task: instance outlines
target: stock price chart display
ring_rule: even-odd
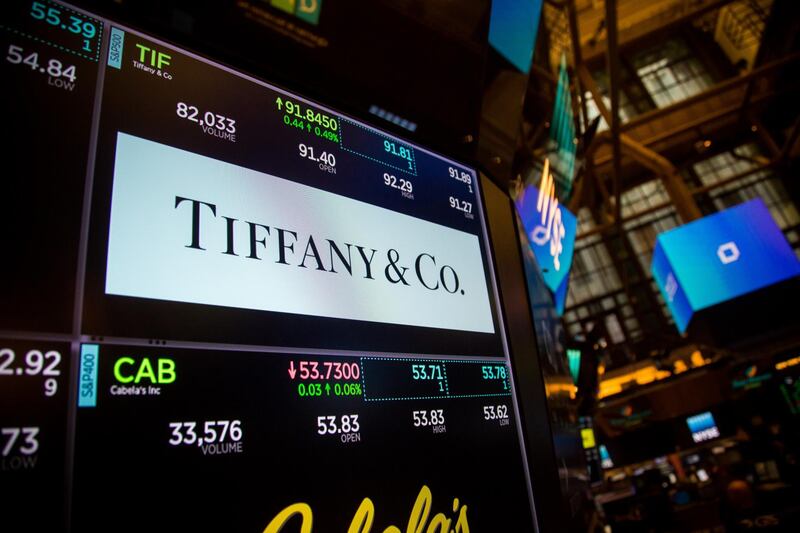
[[[531,483],[522,443],[512,368],[507,351],[476,171],[318,103],[73,6],[48,0],[9,2],[0,21],[4,79],[14,94],[0,104],[17,128],[3,131],[13,202],[2,212],[4,238],[17,252],[14,261],[2,261],[3,299],[0,317],[0,494],[4,507],[0,527],[4,531],[180,530],[252,532],[371,531],[533,531]]]
[[[159,528],[183,528],[189,523],[202,530],[278,531],[286,509],[296,509],[303,519],[287,520],[286,531],[298,531],[301,520],[316,524],[320,530],[345,531],[355,523],[407,528],[410,519],[417,525],[438,523],[431,531],[474,530],[481,524],[503,523],[513,506],[526,504],[524,490],[509,501],[505,486],[525,487],[521,471],[510,471],[508,458],[503,458],[513,437],[511,416],[512,404],[504,365],[495,361],[311,356],[303,354],[148,348],[104,344],[84,345],[82,364],[90,360],[86,375],[97,368],[96,379],[84,379],[96,386],[91,403],[78,411],[76,452],[75,525],[81,531],[99,523],[114,523],[141,494],[148,494],[148,511],[125,520],[142,528],[157,515]],[[414,514],[418,500],[431,511]],[[121,467],[109,474],[109,464]]]

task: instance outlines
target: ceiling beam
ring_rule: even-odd
[[[583,64],[582,53],[581,49],[579,27],[577,21],[577,12],[575,4],[575,0],[568,0],[567,5],[571,38],[573,57],[573,66],[574,72],[577,72],[578,67]],[[575,76],[575,88],[580,102],[581,108],[583,131],[587,130],[588,124],[588,114],[583,91],[581,87],[580,76]]]
[[[605,0],[607,41],[607,53],[606,58],[609,81],[610,105],[610,125],[612,153],[612,173],[613,193],[615,198],[614,215],[618,233],[621,235],[622,228],[621,223],[621,155],[619,106],[620,74],[618,42],[617,0]]]
[[[711,97],[739,86],[747,84],[750,80],[770,73],[800,60],[800,51],[789,55],[756,68],[743,75],[737,76],[721,82],[709,88],[702,92],[664,107],[645,112],[630,119],[622,126],[622,130],[629,130],[662,116],[705,100]]]
[[[618,48],[624,49],[629,47],[641,39],[651,35],[655,32],[666,31],[696,19],[714,10],[720,9],[734,0],[711,0],[702,3],[697,7],[691,7],[686,11],[659,25],[649,24],[645,21],[632,27],[619,32],[618,41]],[[593,63],[600,60],[607,47],[607,39],[603,40],[598,40],[593,44],[589,42],[582,46],[582,55],[586,63]],[[685,6],[690,6],[693,2],[684,2]]]
[[[660,176],[669,195],[683,221],[688,222],[699,218],[703,216],[676,168],[669,160],[625,134],[619,132],[617,137],[618,145],[614,146],[614,132],[612,127],[610,134],[599,134],[587,149],[586,154],[587,176],[593,176],[595,167],[594,153],[601,144],[612,143],[612,149],[614,156],[614,168],[612,176],[618,176],[621,180],[621,152],[624,147],[625,154]],[[596,83],[589,73],[586,67],[582,65],[578,73],[587,89],[592,95],[594,101],[600,113],[608,123],[612,124],[614,118],[612,112],[605,106]],[[621,197],[617,196],[615,211],[615,219],[621,220]],[[617,120],[617,132],[621,128]],[[602,176],[596,176],[596,180],[602,180]],[[615,195],[617,195],[616,182],[615,180]]]

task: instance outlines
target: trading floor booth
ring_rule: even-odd
[[[289,73],[275,85],[256,65],[281,49],[198,53],[188,45],[209,16],[175,8],[159,20],[186,33],[151,30],[138,9],[114,2],[91,2],[90,9],[45,0],[9,2],[3,9],[2,22],[5,188],[0,335],[0,494],[2,531],[398,531],[556,531],[564,513],[512,206],[507,195],[458,153],[418,142],[442,126],[415,137],[409,124],[357,112],[343,113],[324,100],[293,91]],[[276,2],[238,2],[239,16],[313,40],[314,14]],[[396,56],[395,68],[411,68]]]

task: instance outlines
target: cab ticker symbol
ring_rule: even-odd
[[[148,381],[153,384],[169,384],[174,382],[176,378],[176,367],[175,363],[172,359],[164,358],[157,359],[155,367],[147,356],[139,362],[130,357],[121,357],[115,362],[113,370],[116,380],[121,383],[133,383],[138,384],[144,380]]]
[[[566,233],[558,200],[555,194],[555,186],[553,177],[550,171],[549,159],[546,157],[538,190],[537,209],[541,216],[540,223],[531,233],[530,237],[535,244],[542,246],[550,242],[550,254],[553,259],[553,265],[556,271],[560,271],[560,256],[563,250],[562,242]]]

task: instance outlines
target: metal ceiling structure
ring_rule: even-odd
[[[575,262],[564,321],[569,335],[576,336],[599,326],[608,345],[606,364],[618,367],[648,358],[663,358],[672,350],[688,344],[678,333],[648,270],[656,233],[712,213],[750,196],[765,196],[772,213],[800,257],[799,185],[791,177],[798,169],[800,126],[798,20],[792,0],[548,0],[544,7],[543,21],[528,89],[514,174],[523,178],[534,175],[546,153],[545,142],[559,57],[565,53],[569,64],[576,129],[584,164],[577,176],[569,207],[580,219]],[[600,121],[598,134],[592,136],[592,120]]]

